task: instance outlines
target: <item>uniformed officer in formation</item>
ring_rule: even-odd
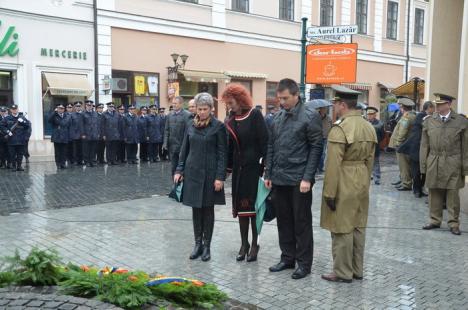
[[[115,106],[113,102],[109,102],[107,105],[107,110],[103,113],[102,124],[101,122],[102,129],[101,127],[103,141],[105,142],[106,158],[108,164],[112,165],[116,165],[118,156],[117,155],[119,143],[121,138],[120,125],[120,118],[118,112],[115,111]]]
[[[138,122],[138,117],[136,113],[136,109],[134,106],[130,106],[128,109],[129,112],[126,114],[123,123],[123,128],[124,140],[126,144],[126,149],[127,161],[132,164],[137,164],[137,157],[139,139]]]
[[[149,158],[152,162],[156,162],[160,161],[159,152],[159,146],[163,141],[164,128],[164,124],[161,117],[158,113],[157,105],[150,105],[150,112],[148,116],[147,128],[148,142],[148,152]]]
[[[105,155],[105,142],[103,138],[103,127],[102,127],[104,119],[104,104],[98,104],[96,107],[96,112],[98,115],[98,119],[99,139],[96,148],[96,153],[97,163],[102,164],[107,164],[107,163],[104,157]]]
[[[73,146],[73,155],[71,163],[78,165],[83,165],[83,150],[82,146],[83,140],[82,142],[83,126],[83,114],[82,107],[83,103],[80,101],[76,101],[74,104],[74,110],[71,114],[70,131],[70,140]]]
[[[8,152],[7,137],[2,133],[4,132],[0,132],[0,168],[7,168]],[[0,106],[0,127],[4,117],[5,119],[8,114],[8,112],[7,108],[2,106],[1,108]]]
[[[83,114],[82,124],[83,132],[82,130],[83,150],[83,156],[86,166],[91,167],[95,167],[94,161],[96,157],[96,152],[97,144],[100,138],[99,118],[98,114],[94,110],[94,102],[88,99],[85,103],[85,108],[86,110]]]
[[[147,131],[148,124],[147,109],[147,108],[148,107],[144,106],[140,108],[140,114],[138,117],[138,125],[139,141],[140,145],[139,150],[139,158],[141,162],[146,162],[149,160],[148,157],[148,141],[149,139]]]
[[[158,146],[158,148],[159,156],[161,160],[167,160],[167,150],[163,149],[163,142],[161,142]],[[165,113],[165,109],[164,107],[160,107],[158,110],[159,115],[161,118],[162,123],[162,127],[165,128],[166,121],[167,117]],[[164,130],[163,132],[163,141],[164,139]]]
[[[124,130],[124,123],[126,115],[124,106],[122,105],[118,107],[119,131],[120,135],[120,137],[117,150],[117,158],[118,162],[122,163],[126,163],[127,162],[126,157],[126,146],[124,133],[123,128]]]
[[[412,180],[410,164],[410,159],[407,154],[403,154],[398,151],[399,146],[404,142],[405,142],[414,123],[417,114],[413,110],[415,104],[411,99],[407,98],[399,98],[398,102],[401,106],[403,111],[403,115],[397,124],[394,130],[390,140],[389,146],[396,149],[396,154],[398,162],[400,175],[400,181],[393,183],[399,191],[408,191],[412,190]]]
[[[70,140],[70,133],[71,115],[65,112],[65,107],[60,103],[55,109],[55,110],[49,117],[48,121],[52,125],[53,129],[51,140],[54,144],[54,148],[55,162],[58,169],[65,169],[66,167],[67,153],[68,149],[67,147]]]
[[[321,276],[323,279],[334,282],[350,282],[354,279],[361,280],[363,276],[363,264],[365,240],[365,230],[367,223],[369,200],[369,189],[377,138],[375,130],[372,125],[363,118],[360,111],[356,110],[357,96],[353,94],[339,93],[334,103],[334,109],[340,118],[331,129],[328,138],[328,150],[324,180],[321,210],[321,227],[330,231],[332,239],[333,273]]]
[[[377,118],[378,109],[374,107],[368,107],[366,112],[367,116],[367,120],[371,123],[375,130],[376,131],[377,141],[378,142],[375,149],[374,163],[372,173],[372,177],[375,185],[380,185],[381,176],[380,155],[380,148],[379,144],[384,138],[384,123]]]
[[[14,104],[10,108],[10,112],[7,116],[3,118],[0,124],[0,132],[3,137],[7,139],[8,153],[8,157],[7,168],[19,171],[24,171],[22,163],[26,145],[30,135],[30,131],[31,123],[23,114],[18,112],[18,106]]]
[[[437,112],[424,120],[422,134],[420,153],[420,163],[421,173],[426,174],[425,184],[429,191],[430,223],[422,228],[426,230],[440,228],[443,217],[443,206],[445,202],[448,212],[448,225],[452,234],[456,235],[460,235],[459,223],[460,203],[459,190],[465,186],[465,178],[468,174],[468,120],[451,109],[452,102],[455,98],[448,95],[435,93],[436,98]]]
[[[70,137],[70,132],[69,134],[69,140],[66,147],[66,160],[70,166],[73,162],[73,141]],[[66,106],[65,113],[71,117],[71,116],[74,111],[74,107],[72,103],[68,103]]]

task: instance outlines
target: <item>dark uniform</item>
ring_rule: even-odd
[[[105,142],[106,154],[106,159],[109,164],[114,165],[116,164],[118,147],[121,139],[120,122],[120,118],[119,113],[113,110],[115,104],[111,103],[108,103],[108,110],[103,113],[102,126],[102,132],[103,138]]]
[[[75,109],[80,110],[71,113],[70,130],[70,139],[73,146],[73,150],[72,163],[79,165],[83,165],[83,151],[82,147],[83,121],[83,113],[81,110],[82,102],[75,102]]]
[[[82,134],[83,144],[83,157],[86,165],[90,167],[94,167],[94,160],[96,157],[96,151],[97,143],[100,137],[99,119],[98,114],[93,110],[91,109],[83,112],[82,126],[83,130]],[[92,103],[92,102],[88,102],[86,103],[88,110]]]
[[[51,114],[48,120],[51,125],[52,125],[53,129],[51,140],[54,144],[55,161],[57,168],[64,169],[66,168],[67,150],[67,146],[70,140],[70,135],[69,133],[71,121],[71,115],[65,112],[63,105],[59,105],[56,111]]]
[[[148,143],[149,143],[148,148],[149,158],[151,161],[156,162],[160,160],[158,146],[163,142],[164,124],[162,120],[161,116],[156,113],[153,113],[148,115],[147,134],[149,138]],[[155,106],[151,107],[154,112]]]
[[[167,151],[163,148],[164,140],[164,129],[163,131],[163,141],[159,144],[158,145],[158,150],[159,156],[161,160],[167,160]],[[166,119],[165,108],[163,107],[158,109],[159,115],[161,117],[162,127],[165,128]]]
[[[104,120],[103,109],[104,105],[100,103],[97,107],[98,121],[99,135],[99,139],[97,143],[96,152],[97,158],[97,162],[101,164],[106,164],[106,161],[104,160],[105,146],[105,142],[103,138],[102,125],[102,124]]]
[[[169,156],[171,160],[171,171],[173,176],[179,160],[179,154],[182,143],[187,126],[189,121],[190,113],[182,109],[178,111],[172,111],[167,117],[165,127],[164,144],[163,148],[167,149],[169,152]]]
[[[7,138],[6,138],[4,133],[0,131],[0,168],[6,168],[7,164],[8,155],[8,151]],[[4,107],[0,107],[0,125],[2,121],[8,115],[7,113],[7,109]]]
[[[138,162],[136,157],[138,149],[139,138],[138,123],[138,117],[136,114],[128,113],[124,118],[123,125],[123,129],[124,139],[126,146],[127,159],[130,163],[135,164]],[[132,106],[128,109],[134,111],[135,107]]]
[[[138,129],[139,135],[140,149],[139,147],[140,152],[139,157],[142,162],[147,162],[148,160],[148,142],[149,138],[147,133],[148,121],[149,120],[147,114],[146,116],[147,107],[143,107],[139,110],[143,113],[138,117]]]

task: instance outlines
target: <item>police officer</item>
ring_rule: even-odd
[[[48,120],[51,125],[52,125],[53,129],[51,140],[54,144],[55,163],[58,169],[66,169],[67,147],[70,140],[70,136],[69,132],[71,121],[71,116],[69,113],[65,113],[65,107],[61,104],[59,104],[54,111],[50,116]]]
[[[124,139],[124,130],[123,132],[124,125],[124,121],[126,116],[125,111],[125,109],[123,105],[122,105],[118,107],[118,118],[119,122],[118,125],[120,136],[118,143],[117,152],[117,158],[118,162],[122,163],[126,163],[127,162],[126,157],[126,145]]]
[[[322,275],[323,279],[334,282],[343,282],[350,283],[354,279],[361,280],[363,276],[363,265],[365,238],[365,229],[367,222],[369,202],[369,187],[377,139],[375,129],[363,118],[360,111],[356,110],[357,98],[356,94],[339,94],[339,99],[334,101],[334,110],[340,118],[331,129],[328,138],[328,151],[322,196],[321,215],[321,227],[330,231],[332,239],[333,269],[332,274]]]
[[[159,145],[158,143],[158,150],[159,156],[161,160],[167,160],[167,151],[163,149],[164,137],[164,129],[163,132],[163,143],[162,141]],[[162,107],[158,109],[158,112],[161,119],[163,129],[165,127],[167,117],[165,113],[165,109],[166,108]]]
[[[74,163],[73,156],[73,141],[70,137],[70,130],[69,132],[69,140],[66,146],[66,160],[68,163],[68,165],[70,165]],[[69,103],[66,106],[65,113],[70,116],[70,124],[71,122],[71,115],[72,115],[74,111],[74,107],[73,104]]]
[[[102,130],[103,140],[105,141],[106,157],[107,163],[111,165],[116,165],[118,148],[121,136],[119,126],[119,114],[115,111],[115,107],[113,102],[109,102],[107,105],[107,110],[103,113],[102,124]]]
[[[7,137],[8,152],[9,158],[8,162],[7,167],[13,169],[17,171],[25,171],[22,167],[22,162],[25,150],[25,146],[27,142],[29,133],[30,123],[23,114],[18,112],[18,106],[14,104],[10,108],[10,114],[3,118],[0,128],[3,135]]]
[[[82,123],[83,133],[82,131],[83,149],[83,156],[85,164],[89,167],[94,167],[94,161],[96,157],[96,149],[100,136],[99,119],[98,115],[94,110],[94,105],[92,100],[86,100],[85,103],[85,111],[83,114]]]
[[[437,112],[424,120],[423,125],[420,153],[420,157],[421,173],[426,174],[425,184],[429,191],[430,223],[422,228],[426,230],[440,228],[443,217],[443,204],[446,204],[448,212],[448,225],[452,234],[456,235],[460,235],[459,223],[460,203],[459,190],[465,186],[465,178],[468,174],[468,120],[464,117],[451,110],[452,101],[456,98],[448,95],[435,93],[436,98]]]
[[[152,162],[156,162],[160,161],[158,146],[162,143],[163,140],[164,126],[163,122],[158,112],[157,106],[153,105],[150,108],[150,113],[148,116],[148,121],[147,134],[149,138],[148,142],[148,146],[149,158]]]
[[[139,157],[142,162],[146,162],[149,160],[148,155],[148,144],[149,138],[147,132],[148,122],[147,111],[147,107],[144,106],[140,108],[140,115],[138,118],[138,129],[139,135],[140,149],[139,147],[140,152]]]
[[[403,115],[397,124],[394,130],[390,140],[389,146],[397,150],[396,154],[398,162],[400,174],[400,182],[396,182],[396,188],[400,191],[412,191],[412,181],[410,165],[410,160],[409,156],[398,151],[399,146],[404,142],[405,142],[414,123],[417,114],[413,110],[415,104],[411,99],[407,98],[399,98],[398,102],[401,106],[403,111]]]
[[[136,155],[137,155],[139,139],[138,122],[138,117],[136,114],[136,110],[134,106],[129,106],[129,113],[125,116],[123,126],[124,140],[126,144],[126,148],[127,158],[128,162],[132,164],[137,164],[137,160]]]
[[[103,129],[102,125],[104,116],[103,115],[104,104],[98,104],[96,108],[96,112],[98,115],[98,117],[99,139],[97,143],[96,151],[97,155],[97,162],[100,164],[107,164],[107,163],[104,158],[105,148],[105,142],[103,138]]]
[[[82,102],[77,100],[74,104],[74,112],[71,113],[70,128],[69,132],[70,134],[70,139],[73,146],[73,150],[72,163],[79,165],[83,165],[83,150],[82,145],[83,125],[83,121]]]
[[[380,163],[380,148],[379,144],[384,138],[384,126],[383,122],[378,119],[377,118],[378,109],[374,107],[367,107],[367,120],[371,123],[375,130],[377,138],[377,142],[375,150],[374,163],[372,173],[372,177],[376,185],[380,185],[381,174]]]
[[[8,154],[8,150],[7,139],[4,134],[0,131],[0,168],[6,168],[7,166]],[[0,123],[1,125],[3,119],[8,115],[8,111],[4,106],[0,107]]]

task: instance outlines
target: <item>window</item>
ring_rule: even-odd
[[[271,104],[275,105],[278,103],[277,94],[277,90],[278,82],[266,82],[266,103],[267,105]]]
[[[321,0],[320,3],[320,25],[323,26],[332,26],[333,24],[333,4],[334,0]]]
[[[398,19],[398,2],[388,1],[387,14],[387,38],[390,39],[395,40],[397,39]]]
[[[248,13],[249,11],[249,0],[232,0],[232,10],[240,12]]]
[[[279,18],[285,20],[293,21],[294,19],[294,0],[280,0],[279,3]]]
[[[368,0],[356,0],[356,23],[358,27],[358,33],[361,34],[367,34],[367,18],[368,10],[367,12],[368,6]]]
[[[424,34],[424,13],[425,13],[423,9],[416,8],[415,13],[415,19],[414,38],[414,43],[417,44],[423,44]]]

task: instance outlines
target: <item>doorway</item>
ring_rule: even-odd
[[[4,106],[7,107],[11,106],[14,102],[13,101],[13,72],[9,71],[0,71],[0,106]]]

